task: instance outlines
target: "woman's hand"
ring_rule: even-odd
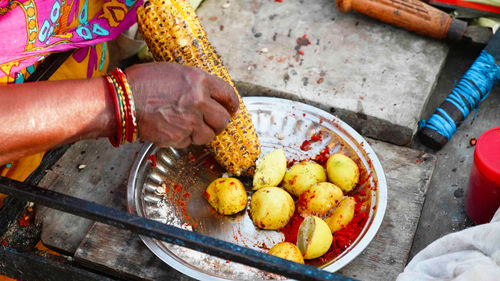
[[[143,140],[151,141],[160,147],[171,146],[178,148],[186,147],[191,144],[199,145],[208,143],[219,133],[224,130],[233,115],[238,111],[239,105],[238,97],[232,87],[221,79],[196,68],[170,63],[151,63],[132,66],[125,70],[135,99],[139,133],[139,137]]]

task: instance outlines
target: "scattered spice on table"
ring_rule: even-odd
[[[31,218],[32,217],[27,214],[23,214],[18,220],[18,222],[21,227],[25,227],[29,225]]]
[[[296,39],[296,44],[299,46],[306,46],[311,45],[311,43],[306,34],[303,35],[303,36]]]

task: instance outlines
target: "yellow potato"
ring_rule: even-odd
[[[332,233],[341,229],[348,225],[349,222],[353,219],[355,208],[356,203],[354,197],[347,197],[342,200],[329,217],[324,220],[328,225]]]
[[[344,192],[349,192],[355,187],[358,182],[359,178],[359,168],[355,162],[350,158],[343,154],[337,153],[329,157],[326,168],[329,181],[340,187]]]
[[[264,187],[274,187],[279,185],[283,178],[285,174],[287,166],[287,162],[285,154],[282,149],[278,149],[264,155],[264,156],[260,162],[256,165],[256,169],[255,174],[253,180],[253,191]]]
[[[301,224],[298,231],[297,241],[297,245],[303,255],[304,259],[313,259],[321,256],[327,252],[331,245],[333,240],[333,237],[327,224],[323,220],[318,217],[314,216],[310,216],[305,218],[305,219]]]
[[[237,213],[245,209],[248,200],[247,196],[246,191],[243,185],[238,179],[234,178],[219,178],[210,183],[205,192],[205,196],[210,205],[219,213],[225,215],[229,215]]]
[[[304,260],[301,252],[295,244],[288,242],[282,242],[277,244],[270,249],[268,253],[269,254],[282,258],[299,263],[304,264]]]
[[[263,229],[272,229],[274,230],[282,228],[286,225],[292,216],[295,210],[294,202],[291,196],[287,192],[280,188],[276,187],[267,187],[257,190],[252,196],[250,204],[250,214],[253,221],[256,226]]]
[[[326,175],[323,167],[315,162],[308,161],[304,161],[295,164],[286,172],[283,181],[283,187],[290,193],[298,197],[306,190],[311,186],[317,183],[326,181]]]
[[[336,206],[341,200],[343,196],[343,192],[340,188],[333,184],[328,182],[322,182],[316,184],[312,186],[302,193],[297,202],[297,209],[300,214],[316,214],[321,215],[326,213],[332,208]]]

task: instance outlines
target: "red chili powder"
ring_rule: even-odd
[[[300,149],[304,151],[308,151],[312,149],[310,145],[311,143],[311,141],[310,140],[306,140],[301,144]]]
[[[174,187],[174,192],[177,193],[181,193],[182,191],[182,185],[180,184],[175,184]]]
[[[146,158],[152,163],[150,164],[154,167],[156,167],[156,155],[150,155]]]
[[[301,150],[306,151],[310,150],[311,148],[311,143],[317,142],[322,140],[322,136],[318,133],[312,136],[311,135],[311,139],[307,140],[304,141],[300,147]]]
[[[303,36],[296,39],[296,44],[299,46],[304,46],[311,45],[311,43],[309,39],[308,39],[306,34],[303,35]],[[300,51],[299,52],[300,54]]]
[[[285,242],[289,242],[295,244],[296,244],[297,240],[298,229],[299,229],[301,223],[303,222],[304,218],[300,216],[297,212],[295,212],[290,220],[287,225],[283,228],[279,230],[280,232],[284,234],[285,238]]]
[[[210,155],[211,156],[206,157],[204,161],[204,164],[206,168],[213,169],[215,166],[216,162],[214,158]]]
[[[328,159],[330,155],[330,149],[328,146],[324,146],[326,147],[322,150],[320,152],[314,159],[314,161],[321,165],[325,168],[326,168],[326,164]]]
[[[31,217],[29,215],[25,214],[23,214],[18,220],[18,222],[21,227],[25,227],[29,225]]]
[[[189,163],[194,163],[196,162],[196,158],[190,151],[188,154]]]
[[[354,216],[351,222],[344,228],[338,231],[333,234],[333,239],[332,244],[330,248],[327,253],[317,259],[309,261],[310,263],[314,263],[315,261],[326,262],[338,256],[356,240],[366,223],[368,219],[368,212],[361,211],[362,203],[358,197],[354,196],[356,203]]]

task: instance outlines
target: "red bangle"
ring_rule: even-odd
[[[120,134],[121,138],[117,138],[120,144],[125,144],[126,142],[126,137],[127,129],[126,131],[127,123],[127,112],[125,104],[124,96],[122,87],[119,84],[116,79],[113,75],[109,74],[109,77],[115,89],[118,101],[120,113],[121,113],[121,119],[120,124],[121,132]]]
[[[119,68],[115,68],[112,72],[112,74],[116,79],[122,88],[123,90],[123,95],[125,104],[126,114],[126,140],[132,143],[136,140],[137,134],[137,124],[135,108],[135,104],[132,92],[129,84],[127,80],[124,72]]]
[[[114,103],[115,107],[115,114],[117,122],[117,131],[115,136],[111,137],[111,136],[108,138],[111,143],[114,147],[119,147],[122,137],[122,128],[121,123],[122,117],[120,111],[120,107],[116,90],[111,77],[107,75],[105,77],[107,84],[109,90],[113,98]]]

